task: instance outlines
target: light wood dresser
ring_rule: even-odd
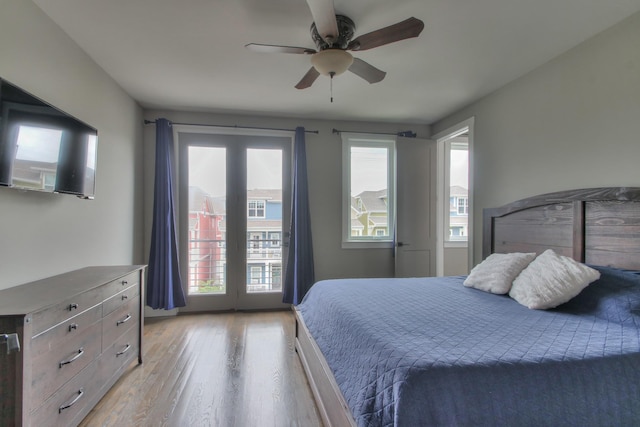
[[[137,363],[142,363],[144,265],[127,266],[103,266],[89,267],[0,291],[0,334],[18,333],[21,350],[8,353],[7,347],[0,345],[0,426],[76,426],[113,385],[137,357]]]

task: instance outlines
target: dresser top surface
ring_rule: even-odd
[[[119,266],[91,266],[6,289],[0,290],[0,316],[22,316],[46,308],[79,294],[103,285],[138,270],[144,269],[146,265],[123,265]]]

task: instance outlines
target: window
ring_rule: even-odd
[[[468,215],[468,198],[464,197],[460,197],[458,198],[457,199],[457,211],[458,215]]]
[[[265,201],[250,200],[248,203],[248,218],[265,218]]]
[[[263,271],[262,267],[252,266],[250,268],[250,279],[249,283],[252,284],[260,284],[262,281],[262,271]]]
[[[449,205],[444,216],[445,225],[444,230],[445,238],[445,242],[467,242],[468,238],[468,228],[469,196],[468,191],[469,169],[468,138],[466,133],[451,138],[445,141],[445,189],[446,195],[445,200],[449,199]]]
[[[275,248],[281,247],[280,246],[280,233],[278,232],[270,232],[269,235],[270,247]]]
[[[249,234],[250,248],[252,249],[251,253],[255,253],[259,252],[261,245],[262,238],[262,234],[258,232],[258,233],[254,232],[250,232]]]
[[[375,135],[349,134],[342,134],[343,148],[343,247],[380,247],[380,245],[391,245],[393,241],[393,236],[390,230],[394,230],[395,220],[395,137]]]
[[[281,289],[282,281],[282,269],[281,265],[274,265],[276,264],[272,265],[271,274],[271,281],[272,289]]]

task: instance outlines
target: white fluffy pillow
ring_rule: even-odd
[[[509,294],[514,299],[521,304],[531,309],[546,309],[555,307],[568,301],[577,295],[587,286],[601,276],[597,270],[591,268],[568,257],[559,255],[552,250],[548,249],[531,262],[519,275],[515,280]]]
[[[514,280],[523,269],[533,261],[536,255],[535,253],[494,253],[472,269],[469,275],[464,281],[464,285],[495,294],[504,294],[508,293]]]

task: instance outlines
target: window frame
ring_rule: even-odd
[[[251,199],[247,201],[248,210],[247,213],[247,218],[262,219],[266,218],[266,202],[261,199]],[[260,211],[262,211],[262,215],[258,215]],[[252,207],[252,204],[255,204],[255,207]],[[252,215],[252,210],[255,215]]]
[[[393,248],[395,237],[392,232],[395,230],[396,204],[396,135],[391,135],[341,133],[342,143],[343,178],[342,201],[342,249],[383,248]],[[382,236],[351,235],[351,147],[360,147],[383,148],[387,150],[387,223],[388,235]]]
[[[468,217],[468,197],[458,197],[457,200],[457,214],[461,216],[467,215]]]

